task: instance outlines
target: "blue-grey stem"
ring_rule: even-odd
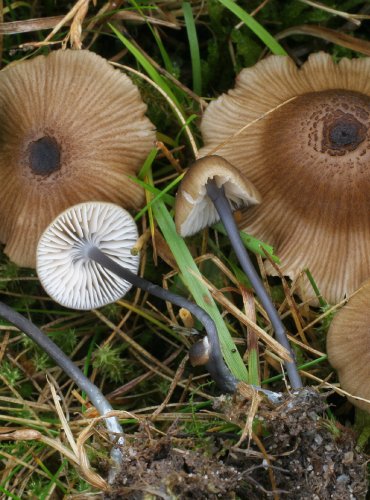
[[[5,304],[0,301],[0,316],[16,326],[37,344],[42,350],[46,352],[71,380],[73,380],[80,389],[83,390],[102,417],[114,409],[101,392],[98,387],[93,384],[57,345],[44,333],[30,321],[20,314]],[[116,417],[109,417],[105,419],[108,430],[111,434],[111,440],[121,445],[124,445],[123,430]],[[114,463],[112,469],[117,469],[122,460],[122,456],[121,451],[117,448],[113,447],[111,453],[111,457]],[[115,471],[111,470],[111,476],[114,476]]]
[[[285,328],[257,272],[254,267],[248,254],[243,244],[228,201],[225,195],[223,187],[219,188],[214,180],[209,180],[206,186],[207,193],[214,205],[218,213],[228,235],[231,244],[236,254],[241,266],[251,283],[274,328],[276,337],[279,343],[288,350],[293,360],[290,362],[286,361],[285,366],[292,389],[298,389],[302,387],[302,382],[294,361],[295,357],[288,340]]]
[[[186,309],[196,317],[204,326],[210,346],[210,354],[209,359],[205,366],[220,389],[225,392],[235,392],[238,381],[232,374],[224,362],[221,351],[217,330],[215,324],[209,315],[200,307],[184,298],[148,281],[148,280],[138,276],[114,261],[95,246],[92,246],[86,250],[88,257],[95,261],[103,267],[137,287],[142,289],[152,295]]]

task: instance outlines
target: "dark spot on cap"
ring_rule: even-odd
[[[359,125],[351,123],[340,122],[331,128],[329,133],[329,137],[333,148],[338,147],[347,146],[358,142],[358,137]]]
[[[338,152],[342,151],[343,153],[354,150],[367,138],[367,127],[357,119],[354,115],[337,110],[328,120],[324,122],[322,148],[324,150],[334,150]]]
[[[42,176],[47,176],[60,169],[61,165],[61,155],[60,148],[57,142],[53,137],[45,136],[35,141],[30,143],[27,149],[29,165],[30,168],[34,174]]]

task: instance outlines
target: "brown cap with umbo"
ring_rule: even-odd
[[[145,116],[146,108],[136,87],[126,75],[115,69],[104,59],[90,51],[58,50],[47,56],[40,56],[28,61],[12,64],[0,73],[0,183],[2,187],[0,202],[0,241],[6,243],[5,252],[11,260],[22,266],[34,267],[37,242],[42,232],[55,216],[70,206],[86,200],[111,201],[129,208],[138,208],[144,201],[143,190],[128,177],[135,175],[153,146],[155,139],[154,127]]]
[[[337,65],[325,52],[310,56],[299,70],[290,58],[282,56],[272,56],[239,73],[235,88],[211,102],[204,114],[201,126],[205,146],[200,152],[201,156],[216,153],[224,157],[255,185],[261,194],[264,203],[245,211],[242,223],[247,232],[272,245],[281,260],[281,270],[294,280],[305,267],[310,270],[323,296],[331,303],[336,303],[356,290],[363,281],[370,277],[370,134],[370,58],[348,60],[343,58]],[[314,291],[306,278],[299,289],[305,299],[314,299]],[[274,269],[267,263],[268,272],[274,275]]]

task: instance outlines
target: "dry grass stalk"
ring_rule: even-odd
[[[280,40],[292,35],[307,35],[323,39],[331,43],[333,43],[349,49],[355,51],[359,52],[367,56],[370,56],[370,42],[352,36],[345,33],[341,33],[335,30],[321,26],[309,25],[301,25],[299,26],[291,27],[279,33],[276,38]]]
[[[97,488],[104,490],[108,490],[108,483],[98,474],[92,470],[83,444],[87,438],[91,436],[91,430],[96,421],[92,421],[86,429],[81,434],[76,443],[69,425],[62,410],[59,400],[60,399],[56,392],[55,388],[48,379],[48,382],[52,395],[57,413],[60,420],[68,442],[75,458],[74,461],[79,467],[84,478],[88,482]]]
[[[155,421],[157,417],[164,409],[168,403],[182,376],[185,369],[186,364],[188,360],[188,355],[186,355],[182,360],[176,372],[167,394],[164,400],[163,401],[153,413],[151,420]]]
[[[259,405],[263,398],[263,396],[255,389],[251,386],[241,382],[238,386],[238,391],[242,396],[247,398],[250,402],[250,406],[246,422],[239,439],[235,446],[238,447],[247,439],[249,444],[252,437],[253,431],[253,423],[257,413]]]

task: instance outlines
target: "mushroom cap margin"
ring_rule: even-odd
[[[342,388],[352,395],[366,399],[370,401],[370,296],[370,279],[360,289],[335,316],[330,326],[327,338],[327,351],[330,364],[337,370],[340,383]],[[353,398],[349,398],[354,405],[370,413],[370,404]]]

